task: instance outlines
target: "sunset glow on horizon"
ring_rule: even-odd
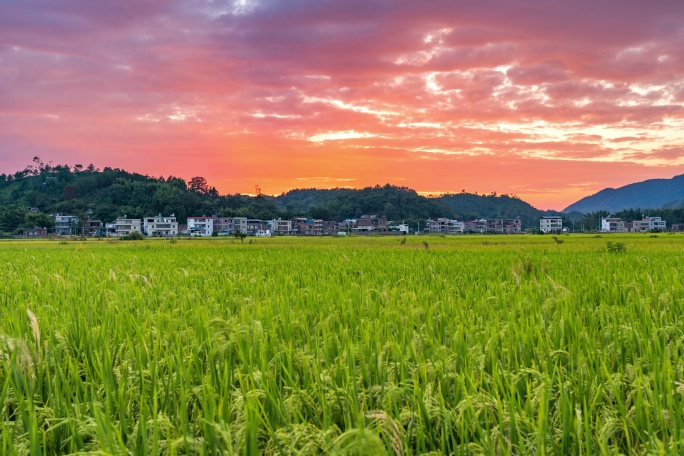
[[[653,178],[668,178],[684,173],[684,2],[515,0],[507,2],[423,1],[129,0],[0,0],[0,174],[24,169],[36,155],[46,162],[116,167],[153,176],[204,177],[222,193],[254,193],[256,183],[266,195],[298,188],[362,187],[388,183],[411,188],[423,194],[466,191],[515,195],[541,209],[560,209],[599,190]]]

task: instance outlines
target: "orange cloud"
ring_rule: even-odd
[[[684,171],[684,66],[683,3],[668,0],[656,8],[646,1],[586,3],[536,0],[501,2],[337,2],[253,0],[245,2],[158,0],[153,2],[65,0],[58,6],[47,0],[0,3],[0,172],[22,170],[35,154],[46,160],[120,167],[153,175],[205,176],[222,192],[251,192],[257,182],[267,194],[307,186],[362,186],[390,182],[429,192],[466,190],[518,194],[537,206],[558,209],[597,190],[655,177],[669,177]]]

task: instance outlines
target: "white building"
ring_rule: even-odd
[[[540,232],[545,233],[560,233],[562,230],[562,217],[558,216],[544,216],[540,218]]]
[[[144,232],[149,236],[178,236],[178,223],[174,214],[168,217],[163,217],[160,213],[158,216],[148,217],[144,218]]]
[[[627,227],[624,221],[619,218],[615,217],[611,217],[601,218],[601,232],[628,232]]]
[[[134,232],[142,232],[141,225],[141,219],[130,219],[125,216],[116,219],[114,226],[115,231],[114,235],[118,237],[126,236]]]
[[[284,220],[280,219],[274,219],[270,222],[271,232],[274,235],[290,235],[292,228],[292,220]]]
[[[665,231],[666,229],[666,221],[662,220],[662,218],[660,217],[645,217],[644,220],[648,220],[649,221],[649,225],[651,230],[658,230]]]
[[[463,234],[465,230],[465,222],[460,221],[456,220],[450,220],[448,225],[447,228],[447,234]]]
[[[214,221],[213,217],[188,217],[187,222],[187,227],[189,232],[191,236],[212,236],[214,229]]]
[[[397,225],[398,231],[403,233],[405,234],[409,234],[410,229],[409,225],[405,223],[400,223],[402,224]]]
[[[80,234],[79,227],[79,219],[77,216],[69,215],[58,214],[54,214],[53,216],[55,220],[55,234],[59,236],[66,236],[71,235]]]
[[[666,222],[660,217],[643,217],[643,219],[639,221],[634,221],[632,227],[632,231],[637,232],[646,232],[654,230],[666,231]]]

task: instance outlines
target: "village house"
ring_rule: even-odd
[[[93,237],[98,237],[106,235],[106,232],[104,224],[101,220],[87,220],[83,228],[83,232],[86,236]]]
[[[395,226],[398,232],[405,234],[409,234],[410,230],[410,229],[409,225],[404,222]]]
[[[627,227],[626,222],[621,219],[622,218],[612,217],[609,216],[601,219],[601,232],[626,232],[628,231]]]
[[[352,229],[356,227],[356,220],[354,219],[346,219],[343,221],[338,223],[338,233],[343,232],[347,233],[351,232]]]
[[[362,215],[360,218],[356,219],[356,223],[354,228],[352,230],[357,232],[362,231],[387,231],[388,228],[387,219],[385,216],[370,215]]]
[[[487,232],[487,221],[483,219],[476,220],[468,221],[464,222],[464,232],[471,233],[478,233],[482,234]]]
[[[52,216],[55,220],[55,234],[59,236],[68,236],[73,235],[80,234],[79,219],[77,216],[71,215],[55,214]]]
[[[562,230],[562,216],[542,216],[540,219],[540,226],[539,228],[541,233],[560,233]]]
[[[322,226],[323,231],[322,235],[332,235],[337,234],[339,230],[339,226],[338,222],[334,221],[323,221],[323,228]]]
[[[633,221],[632,226],[632,231],[635,232],[643,232],[641,233],[652,231],[666,231],[666,221],[662,220],[662,218],[653,216],[654,217],[643,217],[642,220],[637,220]]]
[[[445,218],[427,219],[427,228],[430,233],[445,234],[463,234],[464,232],[479,233],[489,233],[514,234],[522,232],[521,220],[519,218],[513,219],[483,219],[466,222]]]
[[[171,214],[171,216],[165,217],[160,214],[159,215],[145,218],[144,221],[144,232],[149,236],[162,236],[160,237],[177,236],[179,233],[179,228],[178,223],[174,214]]]
[[[292,230],[292,221],[290,220],[275,219],[271,221],[271,231],[274,236],[290,235]]]
[[[220,236],[224,235],[228,235],[232,234],[233,230],[233,217],[225,217],[217,215],[212,215],[213,223],[213,228]]]
[[[48,237],[48,230],[43,227],[34,226],[33,228],[24,229],[18,234],[13,237],[19,239],[42,239]]]
[[[291,234],[300,236],[305,235],[311,235],[313,230],[313,222],[305,218],[298,217],[292,220],[292,227]]]
[[[233,217],[233,232],[245,233],[245,235],[248,231],[248,219],[245,217]]]
[[[451,220],[447,218],[438,218],[436,219],[429,219],[426,221],[428,230],[430,233],[441,234],[447,234],[449,224]]]
[[[503,219],[487,219],[486,221],[487,227],[486,232],[489,233],[503,233],[504,231],[504,223]]]
[[[520,218],[518,217],[512,219],[504,219],[503,224],[504,226],[502,231],[506,234],[518,234],[522,233],[522,223]]]
[[[269,236],[271,235],[269,223],[260,219],[247,219],[247,223],[246,234],[250,236]]]
[[[320,236],[323,235],[323,220],[319,219],[314,219],[312,223],[312,235],[316,236]]]
[[[453,219],[449,221],[447,228],[446,234],[456,235],[457,234],[463,234],[465,230],[465,224],[464,222]]]
[[[212,216],[213,222],[213,229],[221,236],[232,235],[236,232],[247,233],[247,217],[227,217],[214,215]]]
[[[141,219],[133,219],[127,218],[124,214],[124,217],[116,218],[114,230],[115,228],[114,236],[121,237],[126,236],[134,232],[142,232],[142,223]]]
[[[438,234],[462,234],[465,230],[465,223],[457,220],[453,220],[448,218],[438,218],[436,219],[428,219],[426,222],[427,226],[427,230],[431,233]]]
[[[187,229],[190,235],[194,237],[199,236],[212,236],[214,229],[214,221],[213,217],[208,217],[204,216],[200,217],[193,217],[187,217]]]

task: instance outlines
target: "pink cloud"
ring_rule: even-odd
[[[682,168],[684,108],[683,3],[667,0],[658,4],[609,0],[588,3],[533,0],[467,2],[361,1],[335,2],[258,0],[240,9],[231,2],[163,0],[144,1],[29,0],[0,3],[0,173],[23,168],[35,154],[46,160],[100,163],[158,174],[204,174],[222,183],[216,186],[225,191],[250,191],[254,178],[272,182],[276,193],[305,175],[355,178],[359,184],[414,182],[418,190],[460,190],[462,181],[476,178],[481,191],[505,192],[519,184],[503,175],[509,173],[539,188],[567,188],[574,195],[587,190],[585,174],[594,168],[622,170],[628,178],[667,177]],[[624,163],[609,163],[623,144],[635,141],[641,148],[622,155]],[[562,170],[562,183],[548,183],[538,176]],[[343,132],[330,142],[311,140]],[[528,187],[525,191],[533,198],[541,198]],[[672,163],[669,170],[662,167],[663,159]]]

